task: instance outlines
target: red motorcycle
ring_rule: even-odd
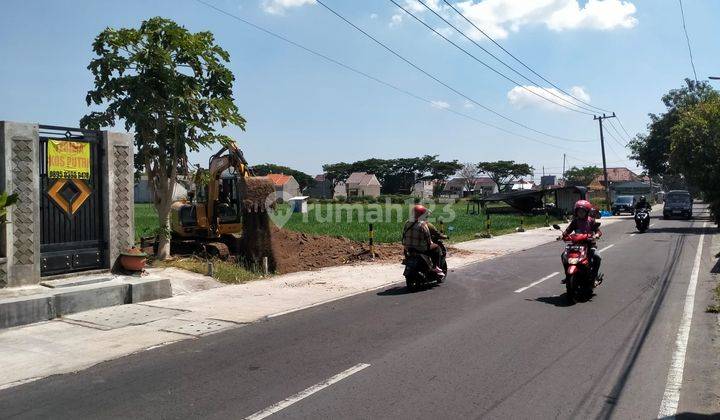
[[[565,269],[565,273],[566,297],[570,303],[574,303],[582,297],[589,298],[592,294],[593,290],[599,283],[601,278],[600,274],[597,279],[593,277],[592,270],[592,262],[589,255],[590,247],[594,238],[593,234],[581,233],[575,233],[567,235],[563,234],[558,240],[564,240],[567,244],[561,258]],[[552,225],[556,230],[561,228],[557,225]]]

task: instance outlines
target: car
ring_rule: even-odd
[[[617,196],[611,207],[613,215],[618,215],[622,213],[627,213],[634,214],[634,196],[630,195],[624,196]]]
[[[691,219],[693,216],[693,203],[691,194],[685,190],[674,190],[669,192],[664,196],[663,216],[664,220],[673,217],[679,217],[687,219]]]

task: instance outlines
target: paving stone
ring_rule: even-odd
[[[183,334],[195,336],[199,336],[238,326],[238,324],[228,322],[205,319],[203,320],[188,320],[177,318],[170,318],[161,320],[148,324],[148,326],[157,328],[163,331]]]
[[[184,313],[184,311],[172,309],[154,307],[142,305],[129,304],[120,306],[111,307],[89,311],[66,316],[62,319],[69,322],[106,330],[120,328],[133,325],[141,325],[160,320],[173,317]]]

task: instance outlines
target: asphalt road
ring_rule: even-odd
[[[0,418],[241,418],[274,406],[276,418],[653,418],[657,416],[665,388],[703,222],[653,219],[650,232],[634,235],[634,223],[629,220],[606,226],[601,244],[605,281],[590,301],[566,306],[559,275],[527,287],[555,272],[562,271],[559,257],[563,243],[555,243],[458,269],[441,286],[410,294],[400,286],[360,295],[192,341],[186,341],[109,362],[75,374],[59,375],[0,392]],[[704,363],[716,355],[702,349],[706,339],[694,334],[714,332],[714,323],[702,322],[707,291],[698,289],[693,320],[701,326],[692,330],[686,357],[691,360],[682,383],[713,383]],[[717,401],[702,401],[681,392],[692,385],[681,388],[679,412],[712,411]],[[710,237],[706,235],[701,278],[710,277]],[[354,366],[355,370],[336,377]],[[309,388],[307,395],[296,395]]]

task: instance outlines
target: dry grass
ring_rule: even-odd
[[[162,261],[156,260],[151,264],[156,267],[172,267],[204,275],[208,275],[208,262],[212,263],[213,267],[213,278],[225,284],[239,284],[258,279],[263,275],[258,271],[247,270],[242,264],[216,259],[208,260],[195,257],[183,257]]]

